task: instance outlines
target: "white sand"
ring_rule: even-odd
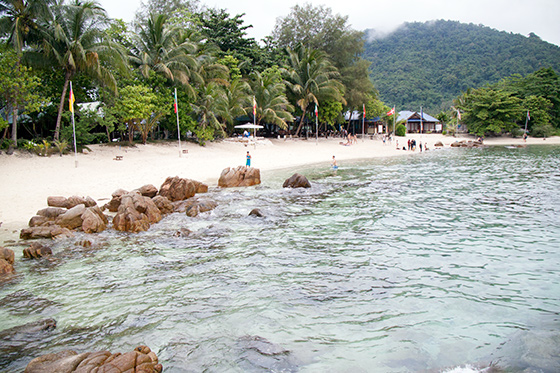
[[[392,156],[409,156],[420,153],[396,150],[396,143],[384,145],[381,140],[359,139],[356,145],[342,147],[340,138],[310,140],[277,139],[260,141],[255,145],[246,146],[238,142],[220,141],[203,147],[190,143],[182,143],[182,148],[189,152],[180,156],[177,142],[158,145],[138,145],[134,147],[125,147],[98,145],[90,146],[91,153],[77,155],[78,168],[74,166],[77,159],[73,155],[41,157],[24,152],[17,152],[11,156],[0,154],[0,173],[2,180],[0,187],[0,243],[7,239],[18,239],[20,230],[26,227],[30,218],[40,209],[47,207],[47,196],[90,196],[102,206],[116,189],[133,190],[148,183],[159,188],[168,176],[178,176],[205,182],[211,187],[217,186],[217,181],[223,168],[244,165],[246,152],[250,150],[253,166],[263,171],[294,167],[296,172],[298,166],[323,162],[329,164],[334,154],[340,166],[347,160]],[[459,138],[436,135],[409,135],[407,138],[397,138],[401,149],[409,137],[420,140],[433,150],[436,142],[441,141],[447,147]],[[525,144],[521,139],[499,138],[485,140],[485,144],[492,145]],[[545,139],[528,139],[527,144],[560,144],[560,137]],[[113,160],[118,154],[124,157],[121,161]]]

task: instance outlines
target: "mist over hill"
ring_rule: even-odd
[[[370,75],[384,102],[390,106],[396,105],[398,110],[420,110],[421,106],[435,114],[441,110],[449,109],[453,99],[469,88],[476,88],[493,83],[513,74],[527,75],[542,67],[550,67],[560,72],[560,47],[541,40],[536,34],[526,36],[500,31],[480,25],[466,24],[454,21],[439,20],[425,23],[406,23],[390,35],[383,35],[371,29],[365,31],[367,38],[363,57],[371,62]]]

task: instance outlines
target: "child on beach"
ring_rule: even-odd
[[[337,170],[338,168],[336,160],[334,155],[333,154],[332,161],[332,166],[333,170]]]
[[[246,167],[250,167],[251,165],[251,156],[249,152],[250,151],[247,151],[246,160]]]

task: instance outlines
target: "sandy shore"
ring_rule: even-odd
[[[209,144],[203,147],[190,143],[182,143],[182,149],[189,152],[180,156],[177,142],[157,145],[138,145],[134,147],[126,147],[99,145],[90,146],[91,152],[85,154],[44,157],[22,152],[9,156],[0,154],[0,173],[2,180],[0,187],[0,244],[7,239],[18,239],[20,230],[27,226],[29,219],[40,209],[46,207],[47,196],[90,196],[102,206],[116,189],[132,190],[146,184],[154,184],[158,189],[168,176],[177,176],[197,180],[205,183],[214,188],[223,168],[244,165],[246,152],[251,151],[252,165],[263,171],[291,168],[296,172],[298,166],[323,162],[329,164],[334,154],[340,166],[349,160],[392,156],[409,156],[416,153],[396,149],[396,144],[385,144],[380,140],[364,139],[351,146],[342,146],[339,138],[310,140],[278,139],[258,141],[256,145],[248,145],[234,141],[223,141]],[[432,134],[434,135],[410,135],[406,138],[397,138],[401,148],[410,137],[427,144],[431,150],[439,140],[447,147],[459,138]],[[487,145],[523,145],[523,139],[497,138],[484,140]],[[560,144],[560,136],[546,139],[528,139],[527,144]],[[122,160],[113,160],[117,156],[123,156]]]

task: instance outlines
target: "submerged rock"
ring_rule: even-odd
[[[10,274],[14,272],[14,268],[13,266],[14,262],[14,258],[15,258],[13,250],[7,248],[1,247],[0,248],[0,275],[9,274]]]
[[[300,174],[296,173],[287,179],[285,181],[283,184],[283,188],[311,188],[311,185],[307,178]]]
[[[28,248],[23,249],[23,254],[24,258],[31,259],[38,259],[43,257],[52,255],[52,249],[49,247],[43,245],[43,244],[37,242],[33,242]]]
[[[260,174],[260,170],[256,168],[250,167],[240,166],[236,168],[227,168],[223,170],[218,181],[218,186],[223,188],[232,187],[246,187],[261,184]]]
[[[293,357],[291,352],[278,345],[273,343],[262,337],[258,336],[243,336],[238,341],[239,353],[241,357],[240,362],[241,368],[250,371],[260,370],[276,372],[297,372],[299,363],[296,358]]]
[[[261,217],[265,217],[264,216],[260,210],[261,209],[255,208],[254,209],[250,211],[249,216]]]
[[[67,350],[52,354],[43,355],[32,360],[25,369],[25,373],[53,372],[62,373],[78,372],[83,373],[106,372],[138,372],[147,373],[162,372],[163,368],[158,362],[157,356],[146,346],[140,346],[131,351],[123,354],[119,353],[112,354],[108,351],[88,352],[79,354],[71,350]]]

